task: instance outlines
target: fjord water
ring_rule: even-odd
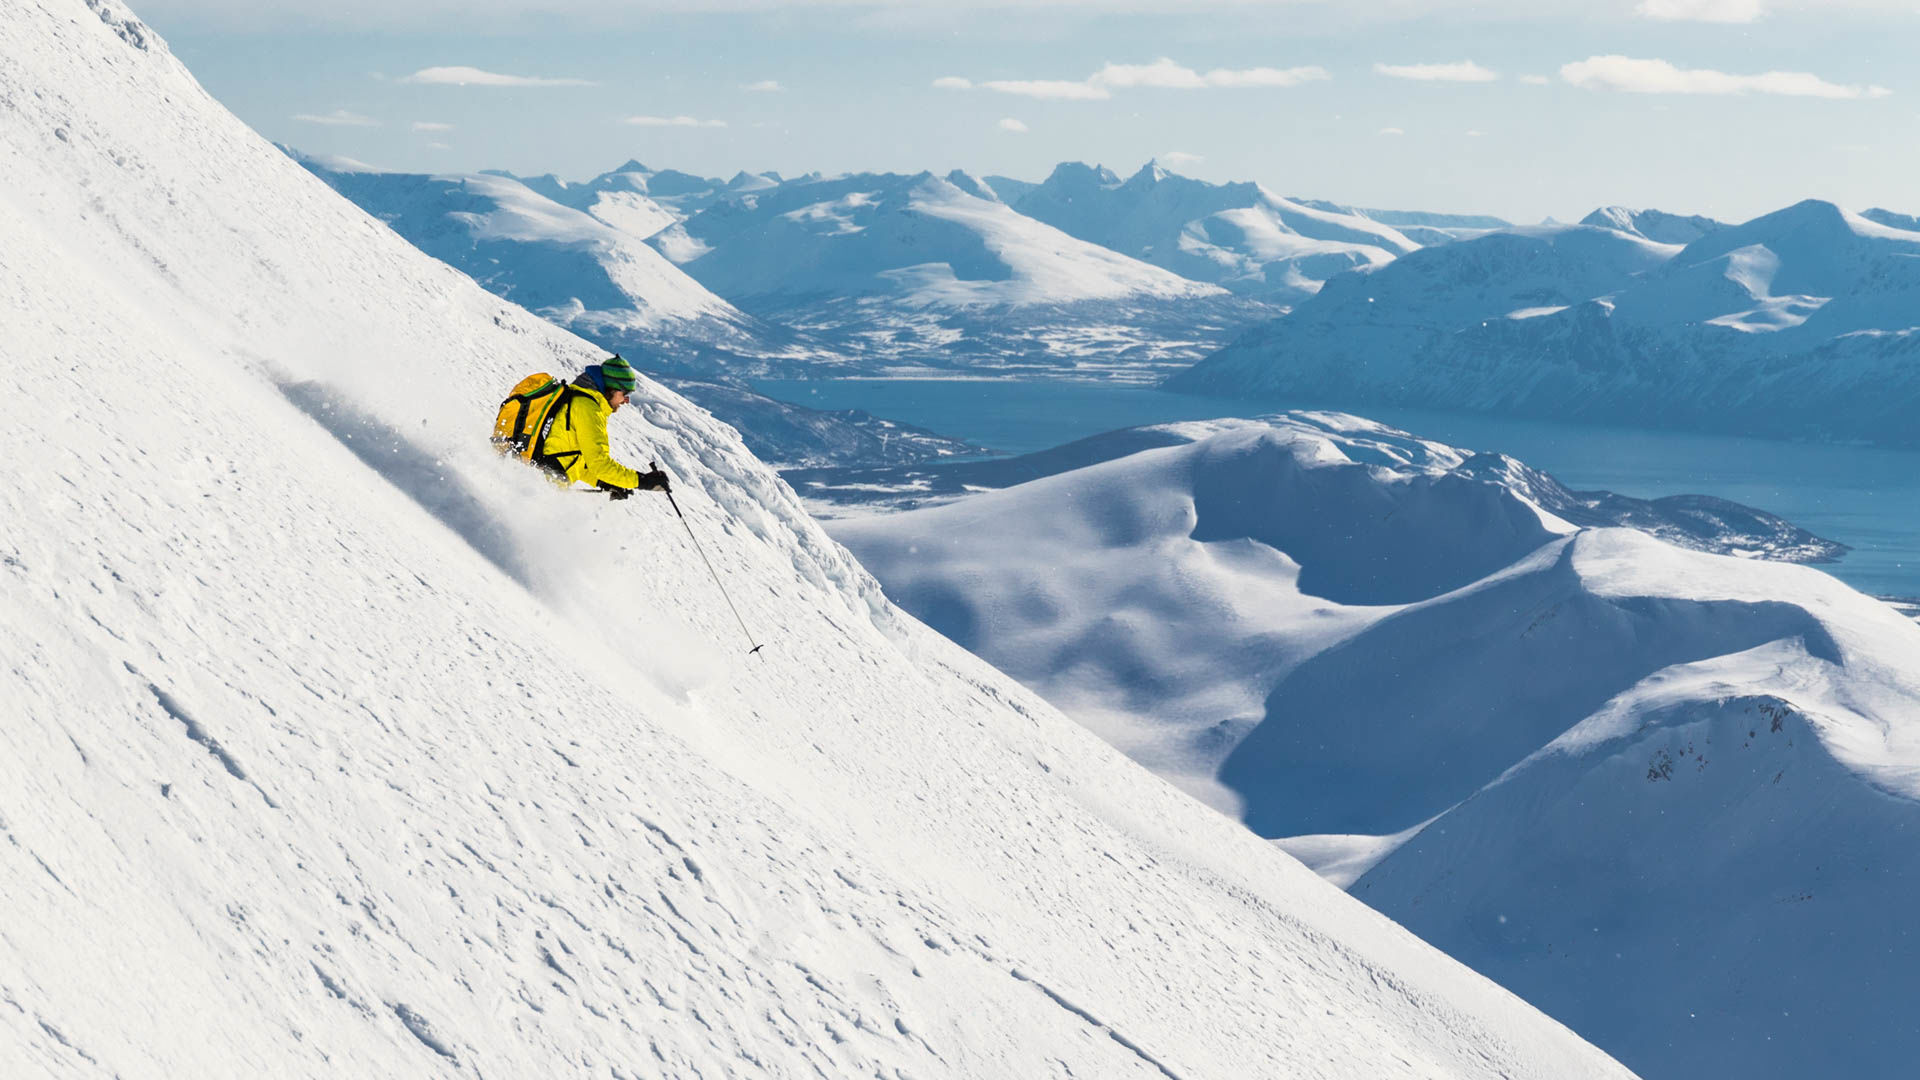
[[[1476,450],[1503,452],[1547,471],[1575,489],[1603,489],[1643,498],[1680,494],[1710,494],[1768,511],[1854,549],[1826,570],[1860,590],[1876,595],[1920,597],[1920,452],[1505,418],[1490,415],[1290,400],[1266,402],[1167,393],[1150,388],[1070,381],[860,379],[823,381],[771,380],[755,384],[767,396],[820,409],[859,408],[1013,454],[1036,451],[1117,428],[1175,421],[1250,415],[1293,408],[1334,408],[1366,415],[1425,437]]]

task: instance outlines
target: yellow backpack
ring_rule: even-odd
[[[492,436],[493,445],[501,454],[516,456],[529,461],[536,461],[544,438],[544,426],[555,405],[564,397],[565,384],[544,372],[527,376],[514,386],[508,397],[501,403]]]

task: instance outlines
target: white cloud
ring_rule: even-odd
[[[427,148],[438,150],[450,150],[451,146],[444,142],[429,142]]]
[[[978,84],[986,88],[1004,93],[1050,100],[1106,100],[1111,96],[1107,88],[1086,82],[1059,80],[996,80]]]
[[[785,88],[777,80],[763,80],[741,85],[742,91],[761,93],[778,93],[785,92]]]
[[[1733,24],[1754,22],[1765,14],[1765,6],[1762,0],[1641,0],[1634,13],[1648,18],[1671,21],[1692,21]]]
[[[1030,130],[1026,124],[1017,119],[1009,117],[1000,120],[998,126],[1001,130],[1014,133],[1026,133]]]
[[[1519,82],[1530,85],[1549,85],[1551,81],[1549,77],[1542,75],[1529,74],[1520,76]]]
[[[645,115],[637,115],[624,118],[622,122],[629,125],[647,127],[719,128],[727,126],[723,120],[702,120],[689,116],[681,115],[670,117],[664,117]]]
[[[1836,84],[1809,73],[1776,71],[1750,75],[1731,74],[1707,69],[1683,69],[1665,60],[1606,55],[1564,65],[1559,73],[1567,82],[1580,87],[1640,93],[1693,94],[1724,95],[1754,93],[1834,99],[1878,98],[1891,94],[1886,87]]]
[[[350,112],[343,109],[337,109],[327,114],[295,114],[292,120],[328,126],[372,127],[380,126],[380,121],[373,118]]]
[[[1469,60],[1459,62],[1404,65],[1391,65],[1376,63],[1373,68],[1378,73],[1397,78],[1421,81],[1462,82],[1491,82],[1500,78],[1496,73]]]
[[[1485,133],[1483,131],[1476,129],[1469,129],[1464,134],[1468,137],[1483,137]]]
[[[1175,150],[1166,152],[1157,157],[1157,161],[1171,167],[1191,166],[1204,161],[1204,155]]]
[[[438,122],[416,121],[411,124],[411,131],[418,133],[442,133],[454,130],[454,126],[448,123]]]
[[[1280,69],[1265,67],[1238,70],[1214,69],[1202,74],[1164,57],[1149,64],[1135,65],[1108,63],[1087,80],[1087,84],[1117,88],[1140,87],[1167,89],[1199,89],[1211,87],[1286,87],[1330,77],[1325,69],[1315,66]]]
[[[966,91],[977,86],[994,91],[1049,100],[1109,100],[1113,90],[1140,88],[1188,90],[1210,88],[1283,88],[1332,77],[1324,68],[1313,66],[1286,68],[1215,69],[1202,73],[1164,57],[1147,64],[1108,63],[1084,80],[993,80],[976,83],[964,77],[948,76],[933,80],[933,87]]]
[[[595,86],[595,82],[574,78],[546,78],[510,75],[491,72],[468,66],[442,66],[421,69],[399,81],[408,83],[434,85],[516,87]]]
[[[1148,87],[1168,89],[1190,89],[1203,88],[1208,85],[1205,79],[1195,71],[1185,67],[1168,58],[1162,58],[1149,64],[1133,65],[1109,63],[1087,80],[1089,84],[1113,87]]]
[[[1232,88],[1282,88],[1294,86],[1304,82],[1326,80],[1332,78],[1327,70],[1318,66],[1303,66],[1285,69],[1277,69],[1265,67],[1239,70],[1217,69],[1207,72],[1205,77],[1209,86]]]
[[[1401,136],[1405,134],[1403,129],[1396,127],[1386,127],[1379,130],[1378,134],[1384,136]]]

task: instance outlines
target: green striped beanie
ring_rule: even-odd
[[[610,392],[615,390],[631,392],[637,387],[637,374],[628,362],[616,354],[600,365],[602,382],[605,389]]]

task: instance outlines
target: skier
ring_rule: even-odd
[[[589,365],[575,381],[563,390],[547,416],[535,463],[549,469],[568,483],[587,483],[607,492],[612,500],[626,499],[636,490],[671,491],[667,475],[657,467],[642,473],[611,458],[607,419],[628,401],[637,385],[637,375],[629,363],[616,354],[602,364]]]

